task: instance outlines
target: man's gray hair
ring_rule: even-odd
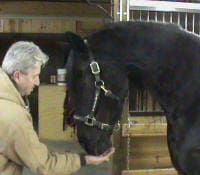
[[[37,45],[32,42],[26,41],[19,41],[11,45],[6,54],[2,63],[2,68],[8,75],[12,75],[15,71],[19,71],[26,72],[27,69],[30,68],[37,66],[35,67],[40,67],[45,65],[49,58],[46,54],[42,52],[42,51]]]

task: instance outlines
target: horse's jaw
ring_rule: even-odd
[[[95,132],[96,129],[92,129],[94,130],[88,132],[87,134],[83,135],[81,134],[85,131],[78,131],[77,133],[79,143],[86,152],[91,155],[99,155],[103,153],[112,147],[111,136],[106,134],[104,135],[98,133],[100,132]],[[76,129],[78,130],[78,128]],[[88,131],[87,129],[86,131]],[[88,137],[85,137],[86,136]]]

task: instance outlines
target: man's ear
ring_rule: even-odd
[[[16,83],[18,83],[20,78],[20,71],[14,71],[14,72],[11,77]]]

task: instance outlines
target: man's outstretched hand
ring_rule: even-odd
[[[110,149],[106,151],[102,154],[98,156],[87,155],[85,156],[86,164],[87,165],[97,165],[103,163],[105,161],[109,161],[109,159],[114,152],[115,152],[115,148],[111,147],[113,148],[110,148]]]

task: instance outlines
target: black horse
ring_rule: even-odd
[[[168,124],[167,133],[169,152],[174,166],[181,175],[200,175],[200,71],[200,38],[196,35],[188,32],[173,24],[168,24],[149,22],[120,22],[111,24],[87,37],[85,40],[73,33],[66,33],[67,39],[72,48],[67,63],[67,80],[68,90],[65,102],[65,115],[69,117],[72,113],[77,125],[77,131],[79,142],[88,153],[93,154],[100,154],[111,147],[110,137],[113,131],[114,126],[120,118],[125,97],[127,96],[129,81],[136,86],[143,87],[150,90],[165,112]],[[72,104],[72,108],[68,106]]]

